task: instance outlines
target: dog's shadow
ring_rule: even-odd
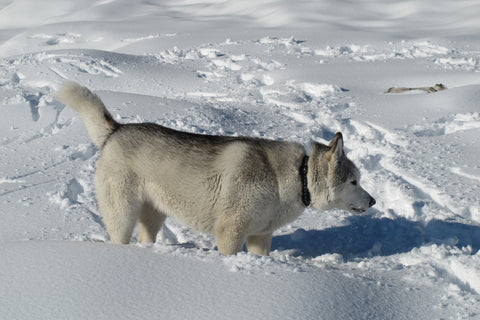
[[[344,226],[330,228],[323,230],[310,230],[298,229],[293,234],[274,236],[272,240],[272,250],[290,250],[294,256],[314,257],[326,254],[340,254],[346,259],[376,256],[385,256],[407,252],[416,247],[431,243],[462,247],[471,246],[475,253],[480,249],[480,227],[438,220],[433,220],[426,224],[410,221],[403,218],[393,220],[386,218],[379,219],[368,216],[353,216],[349,218],[349,224]]]

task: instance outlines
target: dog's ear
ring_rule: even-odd
[[[327,159],[329,162],[336,161],[340,160],[343,155],[344,155],[343,146],[343,137],[341,133],[339,132],[338,131],[332,140],[329,144],[330,149],[327,153]]]

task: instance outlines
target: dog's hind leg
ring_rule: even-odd
[[[130,243],[132,234],[140,213],[141,207],[141,203],[129,203],[122,199],[115,199],[113,202],[112,199],[106,199],[97,193],[98,202],[105,226],[112,242],[118,244],[126,244]]]
[[[107,174],[106,170],[102,170],[101,161],[97,167],[96,184],[98,205],[106,228],[112,242],[118,244],[129,244],[134,228],[141,212],[142,204],[135,191],[137,189],[132,178],[120,175]]]
[[[127,244],[130,242],[132,234],[140,213],[141,208],[140,204],[125,203],[125,201],[119,200],[114,204],[115,202],[104,199],[100,201],[101,197],[97,195],[100,209],[103,219],[106,228],[112,242],[118,244]]]
[[[270,252],[271,245],[272,239],[272,234],[267,234],[265,235],[252,235],[247,237],[247,247],[248,251],[254,254],[259,255],[263,255],[268,256]]]
[[[166,215],[154,208],[152,204],[148,202],[145,202],[141,210],[139,228],[139,242],[144,243],[151,243],[156,241],[156,237],[163,223],[166,218]]]

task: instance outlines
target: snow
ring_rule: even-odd
[[[123,318],[210,319],[219,317],[229,319],[480,319],[480,163],[480,114],[479,5],[474,1],[306,1],[266,0],[262,1],[198,0],[133,2],[126,0],[89,1],[53,0],[46,4],[31,0],[0,0],[0,194],[0,315],[6,319],[100,319]],[[96,205],[93,179],[99,152],[89,139],[81,121],[73,111],[53,100],[53,91],[66,79],[77,81],[98,93],[119,122],[150,121],[185,131],[210,134],[239,135],[298,141],[307,146],[313,140],[327,143],[338,130],[344,133],[346,151],[362,172],[362,184],[377,200],[376,206],[360,216],[336,209],[324,212],[308,209],[299,219],[275,232],[271,257],[260,257],[244,252],[228,258],[216,252],[214,237],[195,232],[168,218],[154,245],[110,245]],[[448,89],[433,93],[417,92],[385,94],[390,87],[427,87],[443,83]]]

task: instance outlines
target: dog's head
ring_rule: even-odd
[[[322,210],[335,208],[344,209],[356,213],[360,213],[365,211],[376,203],[375,199],[366,191],[360,185],[360,173],[352,161],[348,159],[343,150],[343,138],[341,133],[337,133],[328,146],[314,142],[311,147],[311,156],[309,161],[308,186],[311,194],[312,206],[317,209]]]

